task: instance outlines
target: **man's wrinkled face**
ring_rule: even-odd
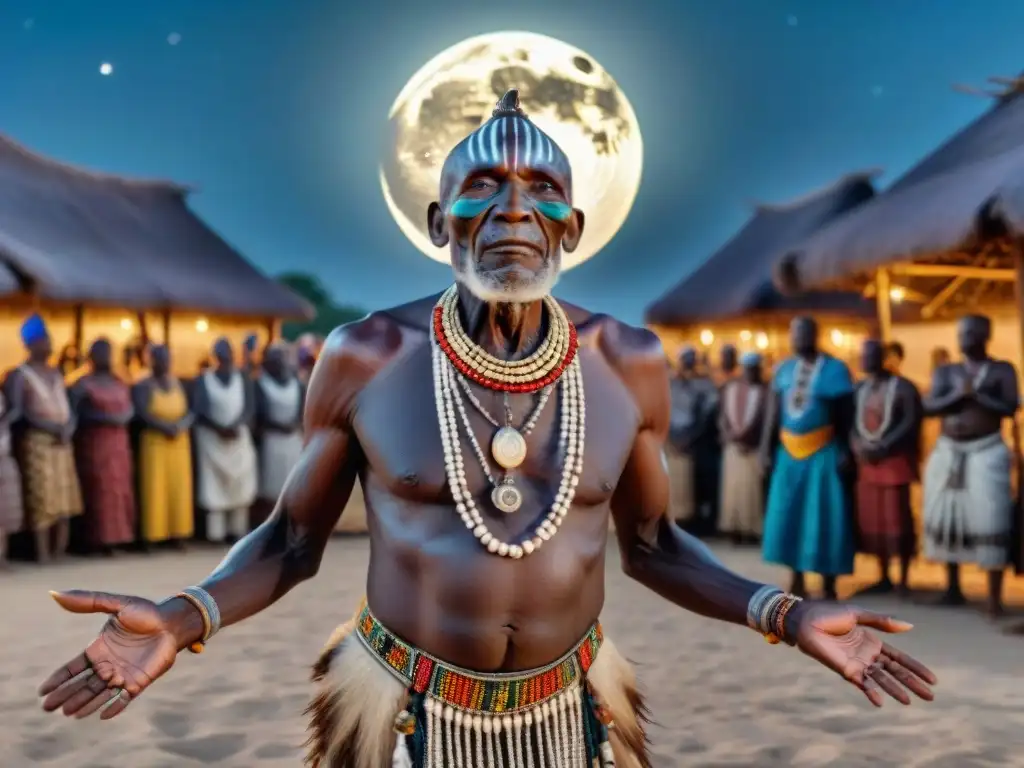
[[[477,297],[488,302],[531,302],[548,295],[559,277],[562,248],[571,253],[578,244],[583,226],[583,213],[571,207],[571,173],[567,160],[555,144],[525,119],[517,117],[500,117],[489,122],[455,149],[445,165],[441,186],[441,202],[431,204],[427,217],[432,240],[438,246],[450,245],[452,265],[457,279]]]

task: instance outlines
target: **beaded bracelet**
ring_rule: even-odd
[[[186,587],[175,596],[186,600],[198,611],[203,622],[204,631],[201,639],[189,645],[189,650],[193,653],[201,653],[210,639],[219,631],[221,622],[220,612],[215,599],[204,589],[198,586]]]
[[[784,624],[786,616],[792,608],[801,599],[770,585],[765,585],[757,590],[748,602],[747,621],[749,627],[759,633],[771,644],[778,644],[785,637]]]
[[[748,603],[747,616],[747,622],[749,627],[755,631],[761,632],[764,613],[764,609],[771,600],[778,595],[783,594],[781,590],[776,587],[769,585],[765,585],[758,589],[750,599]]]
[[[770,620],[771,631],[765,634],[766,641],[773,645],[781,642],[785,637],[785,618],[794,605],[801,601],[802,598],[787,594],[778,606],[774,610]]]

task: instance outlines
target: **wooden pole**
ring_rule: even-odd
[[[163,336],[163,344],[170,347],[171,339],[171,323],[172,317],[170,309],[165,309],[162,314]]]
[[[1018,360],[1018,372],[1024,371],[1024,239],[1016,238],[1013,242],[1013,257],[1016,275],[1015,286],[1015,292],[1018,314],[1019,344],[1020,356]]]
[[[891,293],[890,273],[887,268],[882,268],[876,271],[875,281],[876,285],[875,296],[879,327],[879,333],[882,341],[888,343],[892,338]]]
[[[75,304],[73,311],[73,345],[75,350],[81,355],[83,354],[84,334],[84,304]]]

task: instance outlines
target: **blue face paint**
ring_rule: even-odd
[[[541,214],[550,219],[561,222],[567,221],[573,212],[571,206],[565,203],[556,201],[538,201],[535,206]]]
[[[492,197],[482,198],[461,197],[454,201],[449,209],[449,213],[453,216],[464,219],[472,219],[477,217],[489,208],[492,204]]]

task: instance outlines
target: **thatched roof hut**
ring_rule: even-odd
[[[173,317],[195,337],[190,344],[208,346],[202,335],[241,332],[240,327],[266,332],[279,320],[310,317],[313,309],[302,299],[255,268],[190,209],[187,188],[169,182],[133,180],[80,169],[34,153],[9,138],[0,135],[0,295],[5,296],[6,324],[15,324],[29,307],[45,312],[53,327],[63,328],[57,343],[81,344],[84,322],[88,335],[139,335],[146,338],[168,337]]]
[[[705,347],[709,338],[760,347],[783,346],[784,330],[791,318],[800,314],[813,313],[823,325],[855,327],[862,332],[869,330],[876,318],[875,302],[858,291],[822,291],[788,295],[781,293],[772,283],[773,266],[778,253],[801,242],[818,229],[850,210],[855,210],[874,198],[873,171],[845,176],[827,187],[785,204],[759,205],[744,227],[698,268],[649,306],[645,314],[646,322],[665,336],[670,328],[683,329],[703,326]],[[852,346],[849,334],[840,330],[827,335],[846,340],[833,346]],[[737,339],[728,338],[723,328],[730,328]],[[702,333],[686,334],[682,336],[699,338]]]
[[[954,315],[973,305],[1011,302],[1017,261],[1013,256],[1024,230],[1024,93],[1018,87],[1000,96],[990,109],[918,163],[873,200],[830,223],[798,245],[781,251],[776,275],[779,286],[791,293],[833,285],[858,287],[874,279],[883,287],[893,280],[930,299],[921,310],[924,318]]]
[[[12,268],[30,291],[42,298],[143,308],[167,308],[281,317],[306,317],[310,310],[303,300],[257,270],[188,208],[186,187],[166,182],[137,181],[81,170],[31,152],[10,139],[0,135],[0,260]]]

